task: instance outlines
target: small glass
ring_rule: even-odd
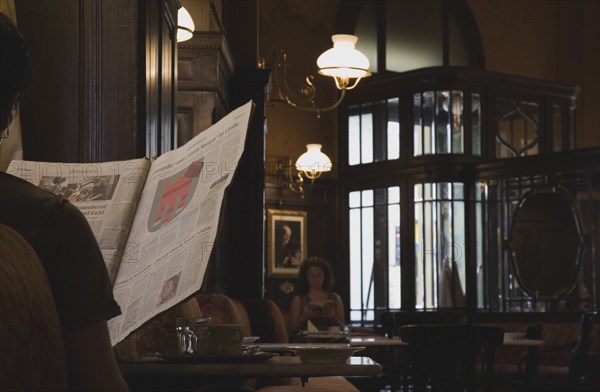
[[[179,355],[197,355],[205,349],[209,333],[208,328],[211,318],[194,318],[190,319],[184,318],[177,318],[176,324],[177,351]]]

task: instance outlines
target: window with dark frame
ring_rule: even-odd
[[[379,312],[393,310],[525,311],[578,310],[597,308],[598,298],[594,245],[584,252],[579,279],[569,297],[538,299],[521,289],[506,246],[515,209],[523,195],[533,187],[566,185],[577,201],[577,211],[594,211],[585,224],[587,232],[597,232],[599,203],[594,193],[599,191],[600,164],[585,165],[586,160],[573,158],[570,165],[558,165],[552,152],[572,156],[573,138],[564,136],[574,132],[574,104],[578,89],[528,79],[452,67],[395,70],[379,49],[390,50],[396,39],[392,29],[385,29],[390,14],[402,18],[404,10],[385,2],[366,2],[355,30],[366,36],[361,51],[371,54],[379,72],[356,93],[345,100],[340,122],[341,170],[340,183],[344,200],[350,287],[350,322],[364,324],[377,322]],[[412,69],[435,65],[448,66],[449,53],[462,53],[465,59],[477,59],[479,50],[464,34],[479,34],[474,23],[461,25],[461,30],[456,30],[455,20],[465,20],[465,13],[455,15],[461,2],[453,2],[455,8],[447,8],[439,1],[431,1],[430,7],[439,7],[439,18],[433,18],[426,23],[441,23],[441,44],[424,45],[430,50],[442,50],[442,62],[415,64]],[[462,52],[451,49],[459,41]]]

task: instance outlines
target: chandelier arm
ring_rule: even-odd
[[[313,111],[319,113],[330,111],[336,108],[340,105],[343,100],[345,96],[345,90],[341,90],[341,92],[337,101],[331,105],[327,107],[323,108],[319,108],[315,106],[314,101],[311,101],[312,105],[311,107],[304,107],[297,104],[290,99],[287,95],[284,97],[287,103],[291,106],[297,109],[305,111]]]
[[[314,112],[318,115],[323,112],[327,112],[333,110],[339,106],[345,96],[345,89],[340,89],[341,92],[336,102],[326,107],[322,108],[317,107],[314,98],[316,93],[316,89],[312,83],[313,77],[309,76],[305,79],[305,83],[300,90],[302,96],[309,104],[309,106],[303,105],[294,101],[292,91],[287,82],[287,68],[289,65],[287,62],[287,54],[283,50],[279,48],[274,53],[276,64],[275,70],[277,85],[283,87],[278,89],[278,95],[282,97],[288,105],[303,111]],[[358,82],[357,80],[352,88],[355,87]],[[339,88],[336,81],[336,86]]]
[[[362,78],[360,77],[358,78],[356,78],[352,86],[348,87],[346,87],[344,91],[347,90],[351,90],[355,88],[358,84]]]
[[[300,172],[297,172],[295,176],[293,170],[294,167],[292,159],[290,157],[286,157],[280,159],[275,165],[275,170],[278,175],[279,179],[280,187],[280,191],[285,188],[287,188],[291,191],[300,194],[302,198],[304,195],[303,182],[304,180]]]

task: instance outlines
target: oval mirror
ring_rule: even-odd
[[[510,251],[514,269],[521,288],[528,294],[536,298],[556,298],[568,294],[575,286],[579,271],[579,267],[583,248],[583,236],[580,221],[573,201],[568,192],[559,186],[550,188],[536,189],[527,192],[521,199],[514,213],[512,227],[509,240]]]

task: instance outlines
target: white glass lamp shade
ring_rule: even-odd
[[[354,88],[360,79],[372,75],[368,69],[370,64],[368,58],[362,53],[354,48],[358,39],[355,35],[342,34],[332,35],[333,47],[321,54],[317,60],[317,64],[319,68],[319,73],[323,75],[332,77],[336,80],[336,84],[339,89],[349,89]],[[349,79],[357,79],[352,87],[348,87]]]
[[[320,144],[307,144],[307,151],[302,154],[296,161],[296,169],[304,173],[307,178],[312,179],[318,178],[323,172],[327,172],[332,170],[332,163],[328,156],[321,151],[322,145]]]
[[[185,7],[181,7],[178,11],[178,21],[177,38],[177,42],[182,42],[188,40],[192,38],[195,27],[193,20],[191,16]]]

